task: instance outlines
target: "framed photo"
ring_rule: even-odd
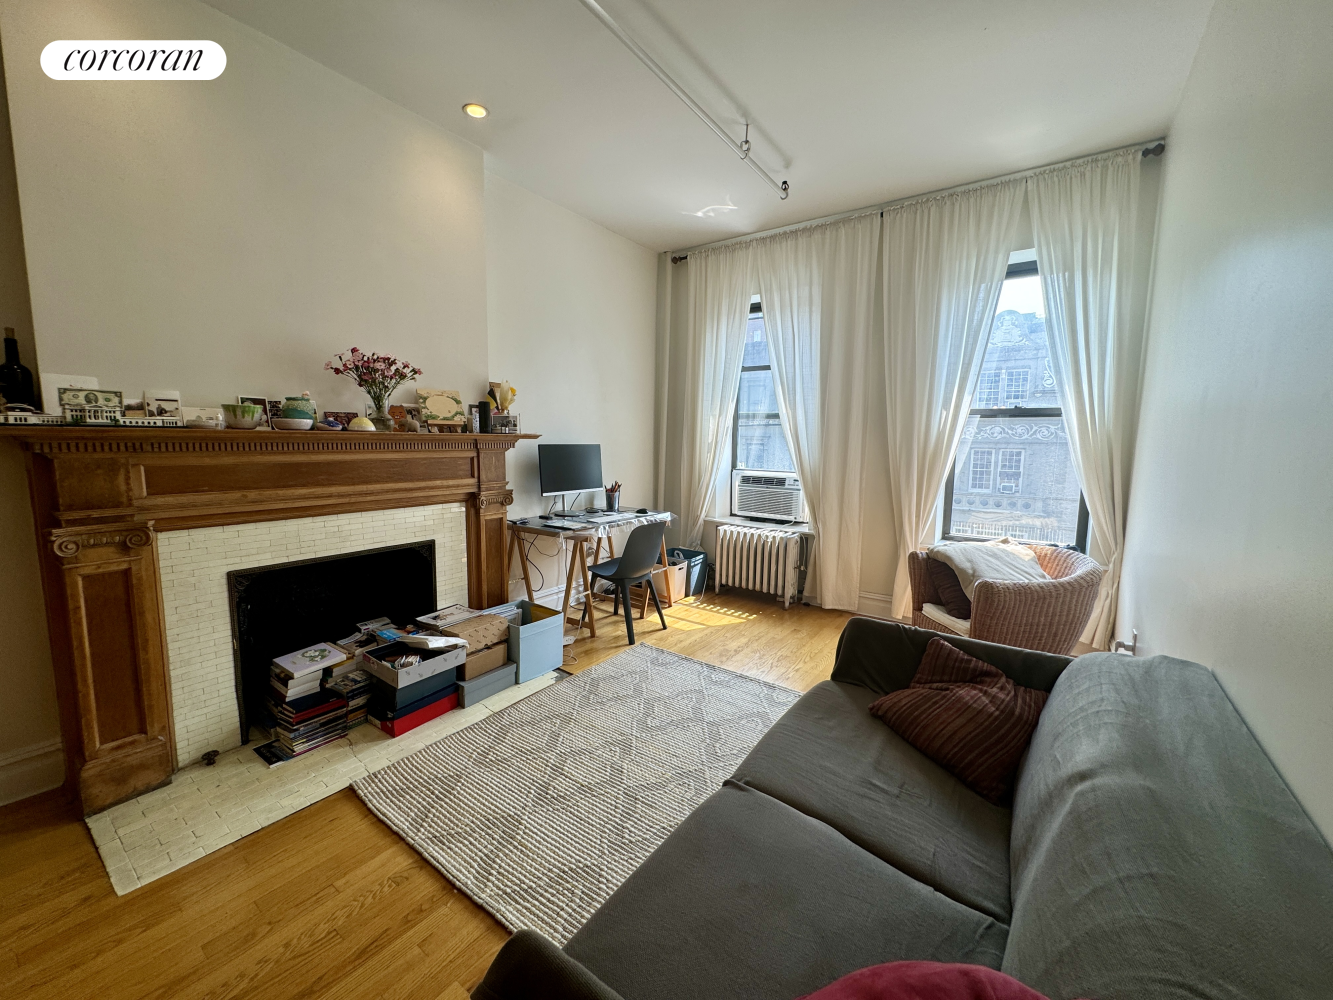
[[[146,416],[151,417],[174,417],[179,418],[181,414],[181,398],[179,390],[145,389],[143,402]]]
[[[345,428],[349,425],[351,421],[360,415],[354,411],[323,411],[323,418],[336,420]]]
[[[268,417],[268,422],[271,426],[274,418],[280,418],[282,413],[283,405],[283,400],[274,400],[270,399],[266,401],[266,409]]]
[[[516,434],[521,433],[519,415],[514,413],[493,413],[491,417],[491,433],[509,433]]]
[[[464,421],[465,415],[460,391],[455,390],[446,390],[418,388],[416,392],[419,411],[418,419],[422,421]]]
[[[260,396],[242,396],[238,395],[237,400],[238,404],[251,404],[260,407],[261,413],[261,425],[269,425],[271,414],[269,410],[269,402],[266,397]]]

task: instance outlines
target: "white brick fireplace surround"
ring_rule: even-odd
[[[240,745],[227,576],[229,572],[434,539],[438,604],[468,603],[466,509],[463,503],[446,504],[168,531],[157,536],[178,768],[194,765],[207,750],[226,750]],[[348,587],[392,587],[392,580],[347,580]]]

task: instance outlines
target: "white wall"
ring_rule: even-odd
[[[0,324],[24,328],[29,283],[37,354],[45,371],[91,375],[133,397],[145,387],[179,389],[186,405],[214,406],[244,393],[277,397],[309,390],[323,410],[359,409],[366,399],[351,383],[322,371],[325,360],[352,345],[394,353],[426,370],[420,382],[480,399],[489,377],[508,378],[522,390],[518,406],[528,427],[557,440],[601,440],[609,474],[627,483],[626,499],[647,503],[651,490],[653,258],[648,251],[503,181],[487,183],[480,149],[195,0],[0,0],[0,19],[23,236],[0,162]],[[9,444],[0,449],[0,603],[14,626],[0,669],[0,686],[11,699],[0,735],[0,802],[49,788],[60,781],[54,689],[21,453]],[[195,83],[55,82],[43,76],[38,61],[43,46],[57,38],[211,38],[227,50],[228,68],[217,81]],[[522,510],[535,509],[535,447],[527,444],[510,467]],[[488,265],[493,268],[495,318],[487,330]]]
[[[486,174],[487,303],[491,378],[508,380],[519,392],[512,409],[521,415],[523,430],[541,433],[543,443],[601,443],[604,479],[623,483],[622,507],[653,505],[653,453],[656,256],[652,252],[493,174]],[[509,474],[515,495],[511,518],[543,513],[551,502],[539,495],[536,442],[524,441],[510,455]],[[542,578],[533,580],[534,588],[564,583],[557,563],[558,543],[544,539],[535,553]],[[601,495],[584,494],[584,504],[601,503]],[[511,588],[514,596],[522,595],[521,585]],[[517,565],[510,577],[521,579]]]
[[[1142,651],[1192,658],[1213,668],[1268,752],[1326,836],[1333,831],[1333,525],[1323,511],[1333,490],[1328,430],[1333,423],[1333,125],[1333,24],[1326,0],[1272,0],[1264,5],[1218,0],[1168,141],[1155,282],[1118,627],[1122,636],[1137,627]]]

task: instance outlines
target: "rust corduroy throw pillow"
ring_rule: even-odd
[[[1016,684],[999,669],[969,655],[941,639],[933,638],[909,687],[885,695],[870,706],[870,711],[885,721],[902,738],[955,775],[969,787],[993,803],[1002,804],[1009,798],[1017,765],[1030,740],[1048,693]]]

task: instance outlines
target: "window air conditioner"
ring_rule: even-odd
[[[786,522],[804,522],[808,520],[808,513],[799,477],[783,472],[744,470],[734,470],[732,474],[732,515]]]
[[[1017,484],[1011,483],[1005,483],[999,485],[999,492],[1003,494],[1016,494],[1018,490]]]

